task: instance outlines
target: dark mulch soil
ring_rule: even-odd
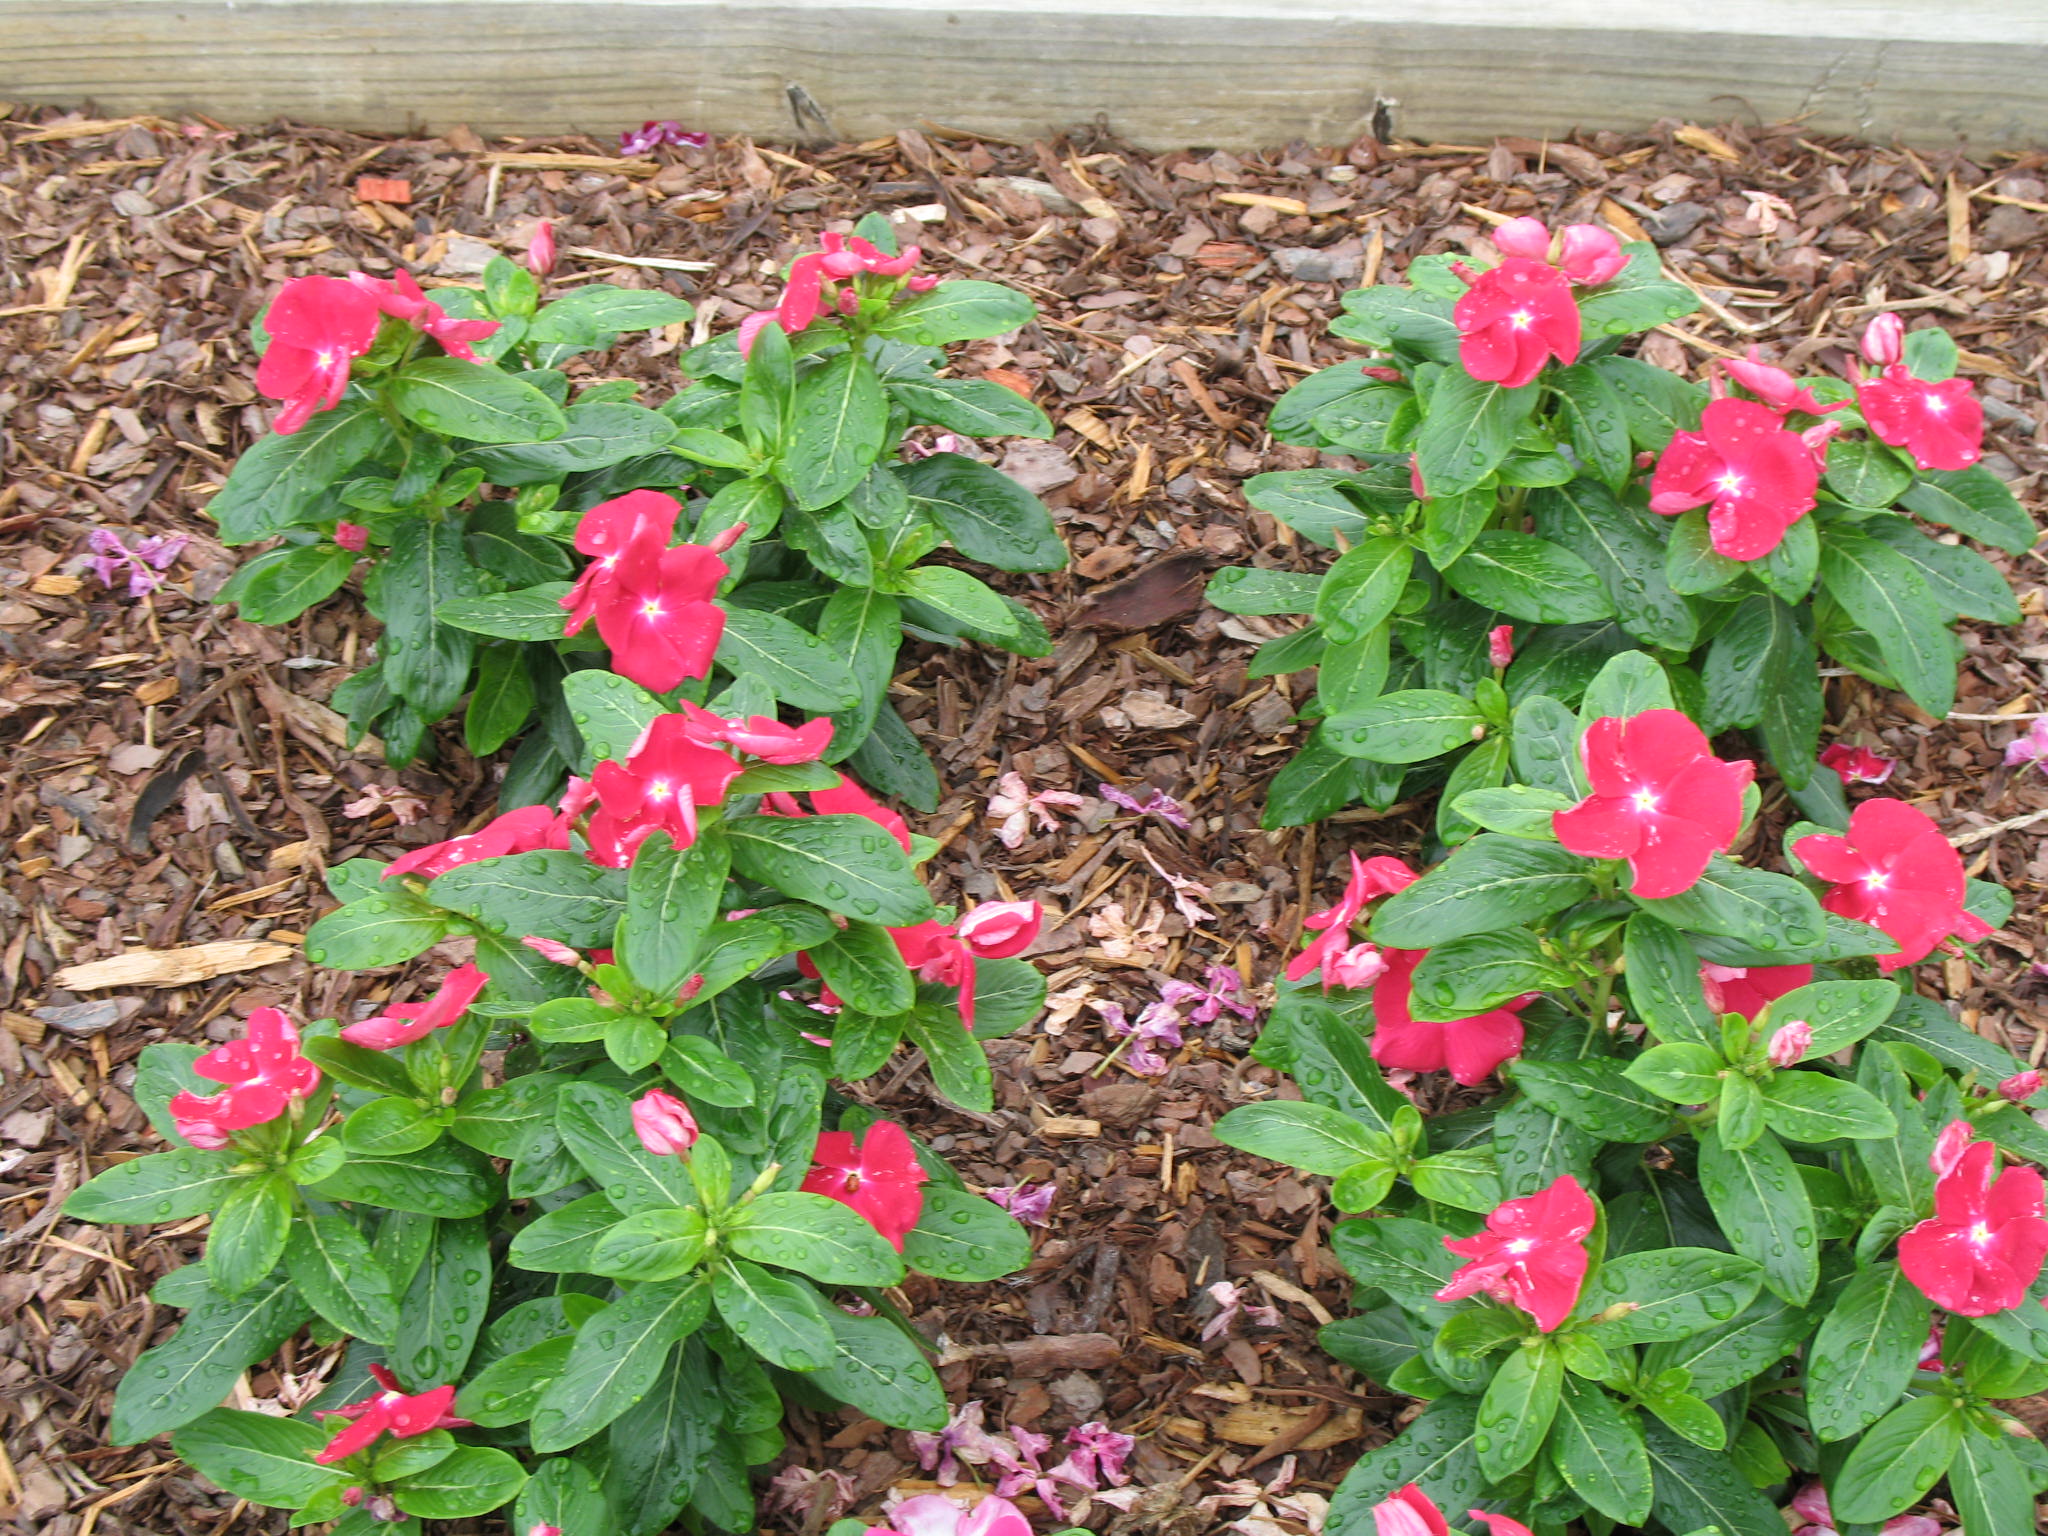
[[[1396,1428],[1401,1403],[1318,1354],[1314,1326],[1347,1303],[1314,1187],[1218,1145],[1206,1128],[1229,1105],[1272,1091],[1238,1024],[1196,1030],[1163,1078],[1114,1064],[1091,999],[1133,1001],[1219,961],[1265,981],[1336,879],[1347,846],[1413,853],[1419,826],[1406,809],[1271,835],[1256,830],[1263,783],[1300,742],[1299,679],[1246,682],[1245,661],[1269,625],[1203,609],[1194,576],[1218,562],[1312,569],[1318,557],[1240,498],[1244,476],[1311,460],[1264,437],[1267,406],[1294,378],[1347,352],[1324,334],[1344,287],[1481,238],[1480,208],[1647,230],[1708,304],[1645,342],[1649,357],[1691,370],[1754,342],[1795,367],[1834,368],[1866,314],[1887,305],[1949,326],[1992,413],[1993,467],[2031,490],[2043,469],[2044,156],[1969,158],[1678,124],[1572,142],[1144,156],[1104,136],[1021,146],[937,132],[788,154],[740,142],[626,162],[595,141],[374,140],[317,129],[0,114],[0,839],[0,1252],[0,1404],[6,1412],[0,1515],[41,1536],[220,1536],[283,1526],[201,1486],[158,1444],[108,1449],[104,1407],[123,1367],[173,1322],[144,1296],[153,1278],[199,1253],[203,1225],[98,1229],[58,1219],[60,1198],[90,1172],[153,1141],[126,1088],[149,1040],[219,1038],[257,1004],[316,1018],[419,986],[419,976],[314,973],[291,949],[324,906],[319,865],[441,838],[489,811],[492,773],[449,740],[443,767],[396,776],[429,806],[416,826],[343,807],[394,776],[374,757],[347,751],[325,699],[375,633],[347,599],[284,631],[253,628],[207,602],[235,564],[199,511],[238,452],[263,431],[246,324],[281,281],[304,272],[409,269],[463,281],[549,216],[572,254],[556,279],[670,285],[701,305],[697,337],[770,300],[776,266],[828,224],[879,206],[916,221],[940,272],[997,276],[1032,293],[1044,317],[1012,341],[965,348],[958,369],[1020,376],[1061,425],[1056,442],[1014,444],[1000,458],[1053,504],[1076,557],[1072,573],[1010,583],[1054,625],[1056,655],[1026,662],[974,651],[909,655],[895,695],[937,754],[952,794],[922,826],[946,844],[934,867],[942,898],[1039,898],[1055,917],[1040,954],[1058,1004],[1047,1023],[995,1048],[1001,1105],[987,1117],[939,1107],[921,1070],[886,1073],[872,1086],[986,1185],[1057,1180],[1060,1195],[1030,1271],[994,1287],[908,1286],[909,1307],[948,1351],[947,1386],[1004,1419],[1056,1433],[1095,1417],[1136,1433],[1146,1500],[1114,1529],[1209,1531],[1256,1508],[1195,1501],[1289,1476],[1312,1494]],[[2015,887],[2022,914],[1982,954],[1924,970],[1973,1027],[2041,1055],[2038,900],[2048,861],[2022,820],[2048,812],[2048,779],[1998,763],[2016,712],[2048,708],[2040,564],[2013,562],[2028,622],[1971,634],[1958,718],[1937,722],[1850,677],[1830,685],[1834,729],[1903,760],[1893,784],[1967,839],[1972,871]],[[1161,787],[1193,812],[1187,831],[1104,806],[1007,850],[984,812],[997,775],[1016,770],[1036,788]],[[921,1476],[902,1436],[850,1415],[798,1429],[803,1463],[848,1471],[864,1498]],[[145,602],[110,593],[73,565],[94,527],[193,536],[170,586]],[[65,990],[63,968],[124,953],[220,943],[226,969],[181,984]],[[304,1402],[332,1359],[304,1346],[242,1382],[236,1400]],[[1210,1282],[1227,1276],[1282,1316],[1202,1342]],[[637,340],[604,365],[668,391],[692,333]],[[1203,882],[1214,921],[1177,914],[1166,873]],[[361,176],[409,181],[407,204],[358,201]],[[710,263],[702,273],[618,263],[619,256]]]

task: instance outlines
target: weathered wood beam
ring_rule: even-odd
[[[1656,118],[1803,120],[1816,130],[1935,145],[2023,146],[2048,143],[2048,4],[2041,0],[1809,0],[1614,4],[1609,0],[906,0],[13,0],[0,0],[0,98],[257,121],[281,115],[359,130],[441,129],[462,121],[484,132],[614,132],[653,116],[779,140],[820,132],[792,116],[793,93],[817,103],[835,136],[864,137],[925,121],[1018,138],[1105,118],[1113,130],[1146,146],[1343,142],[1365,130],[1383,100],[1399,135],[1440,142],[1642,125]]]

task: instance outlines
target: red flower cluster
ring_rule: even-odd
[[[1830,913],[1878,927],[1900,945],[1898,952],[1877,957],[1884,973],[1919,962],[1952,936],[1971,942],[1987,936],[1993,928],[1963,908],[1967,882],[1959,854],[1925,813],[1900,800],[1870,799],[1855,806],[1846,836],[1814,833],[1794,843],[1793,854],[1816,876],[1832,884],[1820,903]]]
[[[570,615],[564,632],[573,637],[594,617],[618,673],[651,690],[664,693],[709,670],[724,627],[724,615],[713,599],[729,568],[720,556],[741,534],[743,527],[728,530],[708,545],[670,545],[681,503],[660,492],[639,489],[589,508],[579,523],[575,547],[593,559],[560,604]]]
[[[370,351],[380,324],[378,300],[346,279],[311,275],[285,284],[263,319],[270,342],[257,370],[257,386],[262,393],[285,403],[272,422],[274,431],[292,434],[317,412],[338,405],[347,387],[352,361]]]
[[[1757,402],[1724,397],[1710,402],[1703,413],[1700,431],[1677,431],[1658,460],[1652,479],[1650,509],[1663,515],[1677,515],[1697,506],[1707,505],[1712,548],[1726,558],[1742,561],[1759,559],[1775,549],[1790,526],[1813,509],[1830,427],[1816,428],[1810,437],[1788,427],[1781,411]]]
[[[1729,848],[1740,829],[1744,791],[1753,776],[1753,764],[1716,759],[1702,730],[1678,710],[1651,710],[1628,718],[1604,717],[1592,723],[1582,740],[1581,751],[1592,793],[1577,805],[1553,816],[1553,830],[1565,849],[1582,857],[1629,860],[1633,895],[1647,899],[1675,896],[1694,886],[1714,853]]]
[[[800,1186],[804,1191],[824,1195],[852,1208],[900,1253],[908,1233],[916,1226],[923,1208],[922,1184],[927,1181],[906,1131],[893,1121],[875,1121],[858,1143],[851,1133],[836,1131],[819,1134],[813,1165]]]
[[[800,256],[792,264],[783,296],[774,310],[757,312],[741,322],[737,339],[742,356],[748,354],[759,331],[771,323],[794,337],[822,314],[853,314],[862,296],[854,286],[829,287],[830,283],[861,277],[901,280],[911,292],[925,292],[937,283],[936,276],[908,276],[921,258],[921,247],[910,246],[892,258],[864,238],[827,231],[820,238],[825,250]]]
[[[1362,860],[1356,853],[1350,854],[1351,874],[1343,894],[1333,906],[1305,917],[1304,926],[1320,935],[1286,966],[1287,979],[1298,982],[1320,970],[1325,992],[1333,984],[1345,984],[1339,970],[1349,958],[1353,967],[1366,958],[1355,953],[1373,946],[1354,944],[1351,931],[1373,899],[1400,891],[1421,878],[1400,860],[1386,855]]]
[[[473,963],[467,963],[449,972],[432,997],[423,1002],[390,1006],[383,1013],[343,1028],[340,1033],[342,1040],[368,1049],[385,1050],[404,1046],[426,1037],[435,1029],[451,1026],[461,1019],[490,978]]]
[[[1486,1220],[1485,1230],[1467,1239],[1445,1238],[1445,1247],[1467,1261],[1435,1295],[1440,1301],[1455,1301],[1481,1293],[1529,1312],[1546,1334],[1560,1327],[1574,1309],[1590,1262],[1585,1242],[1596,1222],[1596,1210],[1587,1192],[1568,1174],[1532,1196],[1504,1202]]]
[[[1460,338],[1460,362],[1471,377],[1513,388],[1528,384],[1550,359],[1567,366],[1577,359],[1583,327],[1572,285],[1597,286],[1611,282],[1629,262],[1613,233],[1591,224],[1569,225],[1558,238],[1554,263],[1552,231],[1537,218],[1507,220],[1492,232],[1492,240],[1504,259],[1492,269],[1476,274],[1459,267],[1470,286],[1453,311]]]
[[[1901,364],[1893,363],[1877,377],[1857,382],[1858,403],[1872,432],[1885,443],[1906,449],[1922,470],[1956,470],[1969,467],[1980,459],[1984,414],[1967,381],[1957,377],[1935,382],[1916,378]]]
[[[379,1363],[372,1363],[367,1369],[382,1390],[369,1397],[336,1410],[322,1411],[322,1417],[351,1421],[313,1459],[321,1465],[330,1465],[366,1449],[384,1432],[398,1439],[415,1437],[437,1429],[468,1427],[472,1422],[449,1413],[458,1390],[454,1384],[447,1384],[416,1395],[404,1394],[391,1370]]]
[[[228,1145],[231,1133],[273,1121],[286,1113],[292,1101],[306,1098],[318,1087],[321,1075],[317,1064],[298,1053],[300,1037],[286,1015],[276,1008],[259,1008],[250,1013],[244,1039],[219,1046],[196,1059],[194,1070],[199,1076],[226,1086],[222,1092],[206,1098],[181,1090],[168,1104],[178,1134],[195,1147],[217,1149]]]
[[[1986,1316],[2020,1305],[2048,1257],[2048,1221],[2043,1214],[2043,1179],[2032,1167],[2012,1166],[1994,1176],[1996,1149],[1991,1140],[1971,1141],[1969,1123],[1957,1120],[1943,1133],[1931,1162],[1938,1176],[1934,1197],[1935,1213],[1899,1237],[1899,1259],[1905,1274],[1935,1305],[1962,1316]]]

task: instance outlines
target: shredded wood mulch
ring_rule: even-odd
[[[60,1199],[91,1172],[154,1142],[129,1093],[136,1054],[153,1039],[224,1039],[253,1006],[353,1017],[425,975],[316,973],[294,948],[326,901],[322,865],[444,838],[489,813],[494,774],[445,733],[440,765],[397,774],[344,742],[326,698],[376,636],[351,598],[269,631],[208,602],[236,564],[200,511],[238,453],[266,429],[246,327],[284,279],[360,268],[465,282],[551,217],[568,256],[554,279],[665,287],[699,304],[698,322],[627,344],[601,367],[670,391],[679,349],[772,300],[777,266],[827,226],[878,206],[899,216],[945,274],[990,276],[1030,292],[1043,317],[1012,340],[963,348],[957,370],[1026,384],[1060,425],[1056,440],[1000,446],[995,456],[1054,505],[1075,557],[1071,572],[1005,582],[1051,623],[1058,649],[1042,661],[971,650],[910,652],[893,693],[937,756],[951,794],[931,818],[940,899],[1038,898],[1053,918],[1038,952],[1055,998],[1048,1020],[995,1049],[1000,1105],[987,1117],[947,1110],[908,1060],[869,1085],[985,1186],[1059,1185],[1030,1270],[986,1288],[911,1281],[909,1308],[946,1350],[945,1384],[990,1417],[1055,1434],[1094,1418],[1138,1435],[1136,1507],[1073,1512],[1102,1530],[1300,1532],[1262,1489],[1326,1494],[1354,1458],[1396,1431],[1403,1404],[1319,1354],[1313,1330],[1348,1304],[1315,1186],[1215,1142],[1214,1116],[1277,1085],[1245,1052],[1256,1028],[1231,1014],[1192,1030],[1163,1076],[1129,1072],[1096,1011],[1224,964],[1263,984],[1334,890],[1346,848],[1416,853],[1418,808],[1349,812],[1316,830],[1258,831],[1264,781],[1302,741],[1301,678],[1246,681],[1246,658],[1275,627],[1202,607],[1202,573],[1226,562],[1315,570],[1321,557],[1241,499],[1243,477],[1313,460],[1264,436],[1268,406],[1294,379],[1350,352],[1325,334],[1342,290],[1483,238],[1486,211],[1606,222],[1656,242],[1705,307],[1644,341],[1647,356],[1691,371],[1754,344],[1793,368],[1836,369],[1866,316],[1885,306],[1948,326],[1991,414],[1991,467],[2030,493],[2048,466],[2042,370],[2048,155],[1960,157],[1691,124],[1573,141],[1144,155],[1101,135],[1025,146],[928,131],[793,154],[740,142],[624,160],[596,141],[378,140],[317,129],[0,112],[0,861],[0,1414],[0,1526],[41,1536],[282,1532],[284,1518],[208,1490],[158,1443],[108,1448],[104,1410],[122,1369],[174,1322],[145,1295],[154,1278],[198,1255],[205,1225],[97,1228],[59,1219]],[[1922,972],[1972,1027],[2041,1059],[2048,985],[2036,972],[2048,777],[2000,765],[2001,749],[2048,700],[2041,564],[2008,562],[2029,618],[2019,628],[1971,630],[1957,716],[1940,722],[1849,676],[1830,682],[1831,731],[1901,760],[1890,788],[1928,807],[1965,846],[1971,871],[2014,888],[2021,914],[1981,952]],[[866,1512],[885,1488],[926,1486],[905,1436],[852,1414],[796,1421],[794,1459],[851,1476]],[[135,600],[79,565],[93,529],[191,536],[161,591]],[[1007,772],[1089,800],[1006,848],[986,804]],[[238,1403],[298,1405],[316,1392],[333,1356],[302,1344],[239,1384]],[[1278,1314],[1203,1338],[1223,1278]],[[1188,826],[1105,802],[1102,784],[1184,804]],[[425,803],[412,825],[363,800],[371,786],[403,787]],[[768,1529],[817,1532],[822,1508],[771,1517]]]

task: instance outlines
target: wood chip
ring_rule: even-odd
[[[171,950],[137,950],[59,970],[52,979],[56,987],[77,991],[116,987],[160,987],[188,985],[226,974],[239,973],[293,958],[296,952],[285,945],[261,940],[224,940]]]
[[[1707,154],[1716,159],[1728,162],[1740,162],[1742,154],[1720,136],[1707,129],[1688,123],[1676,130],[1673,136],[1677,141]]]
[[[1041,1136],[1051,1138],[1096,1138],[1101,1135],[1102,1127],[1100,1121],[1079,1117],[1059,1116],[1047,1119],[1037,1127]]]
[[[1296,198],[1264,194],[1235,192],[1217,193],[1217,201],[1230,205],[1257,208],[1266,208],[1285,215],[1299,216],[1309,213],[1308,203]]]
[[[1254,1402],[1234,1407],[1211,1425],[1214,1435],[1235,1444],[1264,1447],[1313,1420],[1326,1405],[1303,1409]],[[1320,1450],[1355,1438],[1363,1431],[1363,1413],[1358,1407],[1346,1407],[1314,1427],[1295,1445],[1298,1450]]]

